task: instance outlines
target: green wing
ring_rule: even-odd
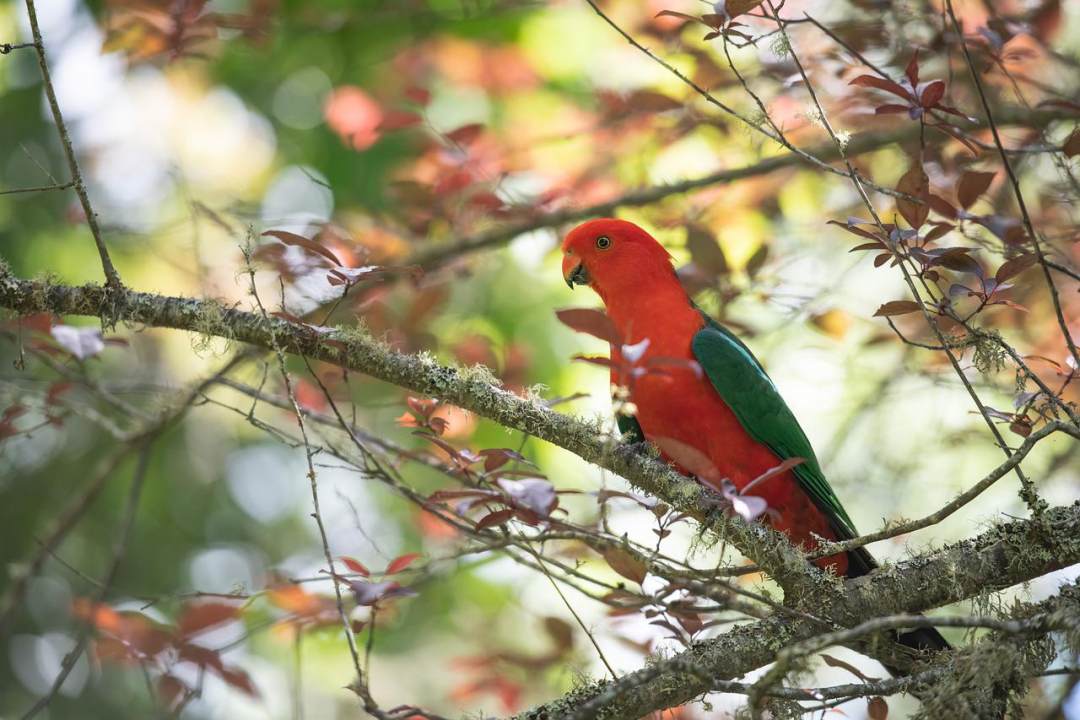
[[[643,442],[645,439],[644,434],[638,421],[632,416],[618,414],[616,417],[616,422],[622,436],[626,441],[632,443]]]
[[[792,469],[802,488],[829,520],[839,540],[857,536],[854,525],[825,478],[809,441],[795,418],[761,365],[746,346],[734,334],[703,313],[707,325],[694,335],[692,343],[693,354],[714,387],[752,438],[768,447],[780,458],[802,457],[807,461]]]

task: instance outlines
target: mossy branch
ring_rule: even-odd
[[[1047,510],[1053,531],[1046,533],[1042,524],[1024,520],[1002,524],[978,536],[859,579],[846,582],[843,592],[823,597],[814,614],[838,619],[849,616],[848,626],[869,618],[924,611],[1028,580],[1080,561],[1080,503]],[[605,680],[583,685],[557,700],[517,715],[514,720],[547,720],[557,718],[580,720],[607,720],[637,718],[654,711],[680,705],[714,689],[718,681],[734,679],[774,661],[782,649],[830,630],[826,625],[802,619],[777,616],[736,627],[718,637],[698,642],[683,652],[612,681]],[[1041,610],[1054,613],[1046,627],[1076,629],[1080,603],[1074,590],[1048,602]],[[964,654],[944,659],[945,668],[968,666]],[[1017,617],[1030,618],[1037,613],[1030,609],[1017,613]]]
[[[443,366],[429,356],[400,353],[360,330],[327,330],[201,300],[123,290],[119,295],[98,285],[70,286],[16,278],[0,263],[0,306],[21,314],[41,312],[95,317],[200,333],[297,354],[356,370],[416,393],[439,398],[506,426],[543,439],[624,477],[636,487],[701,520],[755,561],[785,588],[785,603],[812,613],[822,621],[780,615],[737,628],[723,636],[694,645],[663,671],[650,667],[611,683],[586,685],[552,705],[524,714],[531,719],[567,715],[571,708],[593,707],[584,717],[632,717],[689,700],[707,690],[711,680],[736,677],[772,661],[781,646],[841,627],[851,627],[871,617],[924,610],[1027,580],[1080,560],[1080,506],[1053,509],[1044,523],[1014,522],[997,527],[978,537],[844,584],[818,571],[781,534],[761,525],[723,518],[700,486],[661,462],[612,441],[598,425],[555,412],[538,399],[521,397],[501,388],[486,369]]]
[[[71,286],[16,278],[0,267],[0,306],[22,314],[48,312],[63,315],[78,315],[194,332],[300,355],[358,371],[416,393],[441,399],[511,428],[552,443],[621,476],[640,489],[710,525],[764,569],[788,591],[805,586],[809,578],[822,577],[782,535],[766,527],[724,517],[703,500],[704,488],[664,463],[616,442],[598,424],[555,412],[538,399],[522,397],[500,387],[496,379],[483,367],[465,368],[440,364],[431,356],[400,353],[365,332],[351,328],[328,330],[226,306],[216,301],[167,296],[126,290],[118,295],[98,285]]]

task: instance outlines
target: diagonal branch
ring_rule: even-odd
[[[1022,582],[1080,561],[1080,503],[1046,511],[1055,530],[1046,536],[1040,524],[1025,520],[1000,525],[973,539],[962,541],[931,555],[902,563],[895,568],[845,583],[845,592],[823,610],[827,614],[850,612],[852,618],[918,612]],[[820,624],[776,616],[737,627],[719,637],[698,642],[685,651],[614,681],[599,681],[581,686],[565,696],[516,716],[516,720],[543,720],[566,717],[581,720],[596,718],[638,718],[654,711],[680,705],[714,689],[718,680],[732,680],[774,661],[779,650],[829,631]]]
[[[71,177],[69,185],[73,187],[78,197],[99,254],[105,277],[107,286],[114,291],[120,290],[122,285],[119,275],[112,262],[89,198],[67,127],[60,108],[50,74],[43,40],[40,30],[34,0],[25,0],[33,39],[33,46],[36,50],[45,92],[67,160]]]
[[[997,150],[1005,169],[1025,226],[1048,287],[1058,324],[1074,361],[1080,367],[1080,352],[1069,330],[1069,324],[1064,314],[1056,284],[1048,266],[1043,248],[1033,224],[1017,177],[1003,145],[991,108],[969,50],[961,27],[953,8],[952,0],[946,0],[946,10],[956,33],[975,88],[978,95]]]
[[[165,296],[128,290],[115,294],[98,285],[69,286],[17,279],[0,268],[0,305],[22,314],[40,312],[97,317],[115,316],[116,320],[195,332],[240,341],[268,349],[277,345],[284,351],[359,371],[416,393],[436,397],[501,424],[555,444],[623,477],[639,488],[700,520],[712,520],[702,487],[665,464],[613,441],[596,422],[587,422],[553,411],[537,397],[522,397],[500,387],[486,367],[460,368],[440,365],[430,357],[400,353],[362,331],[351,329],[331,330],[222,306],[214,301]],[[806,576],[815,574],[803,557],[781,534],[765,526],[714,518],[728,540],[761,565],[783,587],[794,587]]]
[[[748,639],[741,629],[725,637],[712,664],[738,662],[728,677],[735,677],[772,660],[779,645],[860,623],[876,615],[917,612],[1034,577],[1080,560],[1080,505],[1048,513],[1036,533],[1028,522],[1013,523],[934,555],[839,586],[805,560],[805,556],[777,532],[765,526],[717,517],[701,486],[654,459],[612,442],[598,425],[557,413],[535,397],[523,398],[501,388],[486,369],[445,367],[430,357],[402,354],[359,330],[318,328],[271,316],[225,307],[214,301],[181,298],[124,290],[118,296],[95,284],[76,287],[17,279],[0,266],[0,305],[20,313],[47,312],[98,317],[114,310],[118,320],[214,335],[312,358],[354,369],[411,391],[440,398],[506,426],[541,438],[624,477],[640,489],[701,520],[757,563],[784,588],[786,603],[797,609],[811,609],[822,622],[782,615],[762,621],[765,632]],[[689,698],[703,691],[696,674],[682,687]],[[665,702],[674,695],[649,693],[650,702]]]

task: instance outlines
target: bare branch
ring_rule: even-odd
[[[73,145],[57,99],[50,73],[43,41],[39,26],[34,0],[25,0],[33,39],[32,45],[36,50],[46,96],[62,143],[69,167],[71,179],[68,185],[73,186],[79,199],[100,257],[101,262],[108,287],[115,291],[120,290],[122,286],[120,278],[113,264],[103,239],[99,225],[91,204]]]
[[[1059,327],[1077,367],[1080,367],[1080,352],[1071,335],[1068,323],[1064,315],[1056,285],[1047,263],[1041,243],[1034,227],[1021,190],[1018,178],[1006,153],[980,78],[970,54],[962,28],[954,12],[952,0],[946,0],[946,8],[953,27],[958,37],[961,48],[974,85],[981,102],[994,142],[1006,171],[1024,223],[1025,228],[1030,238],[1049,290]]]

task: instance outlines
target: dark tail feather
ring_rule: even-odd
[[[864,546],[860,547],[847,553],[848,561],[848,568],[846,573],[846,577],[851,578],[860,577],[868,574],[879,566]]]
[[[921,653],[931,653],[951,649],[951,646],[935,628],[918,628],[908,631],[890,633],[896,642]],[[876,561],[865,548],[861,547],[848,552],[848,569],[846,575],[850,578],[858,577],[868,574],[878,567]],[[897,668],[886,665],[886,669],[894,676],[902,676],[907,674]]]
[[[896,641],[900,644],[921,652],[937,652],[951,649],[951,646],[936,629],[927,627],[896,633]]]

